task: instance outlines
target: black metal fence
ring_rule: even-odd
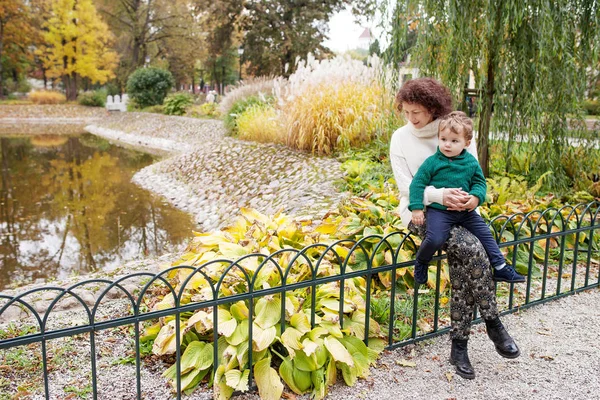
[[[40,395],[51,398],[50,382],[53,378],[47,347],[50,340],[86,334],[89,339],[90,396],[95,399],[99,395],[96,334],[112,328],[132,327],[132,350],[136,387],[132,389],[131,397],[142,399],[142,335],[149,322],[174,320],[174,338],[183,338],[183,322],[195,311],[206,310],[213,329],[202,339],[214,346],[212,372],[219,366],[219,314],[224,312],[220,307],[243,301],[249,317],[247,341],[252,349],[257,303],[261,298],[278,296],[280,316],[277,321],[279,336],[289,325],[290,308],[305,309],[310,316],[310,327],[315,327],[324,316],[322,310],[337,307],[337,321],[331,320],[342,329],[361,328],[353,332],[368,344],[376,324],[376,335],[385,338],[386,348],[392,349],[447,332],[449,328],[448,305],[449,290],[447,265],[443,253],[435,257],[435,277],[424,290],[413,290],[412,279],[413,258],[408,256],[418,245],[418,239],[406,233],[396,232],[383,236],[372,235],[356,241],[342,240],[327,244],[314,244],[301,249],[286,248],[270,255],[249,254],[234,261],[219,259],[198,266],[177,266],[158,273],[135,273],[115,280],[92,279],[67,287],[46,287],[33,289],[18,295],[0,294],[0,340],[0,364],[7,361],[8,352],[35,344],[40,346]],[[495,218],[490,222],[501,248],[507,249],[507,258],[528,277],[526,284],[515,285],[503,283],[497,285],[498,305],[503,314],[587,289],[600,286],[600,202],[578,205]],[[54,327],[49,321],[60,303],[68,299],[83,310],[85,321],[70,326]],[[102,308],[116,297],[127,300],[129,316],[100,316]],[[183,340],[173,340],[176,377],[180,377]],[[197,302],[188,289],[194,279],[202,280],[205,296]],[[349,286],[358,286],[363,294],[358,306],[348,306]],[[10,382],[5,382],[6,391],[15,390],[16,384],[8,371],[12,367],[0,365],[0,378],[4,375]],[[171,296],[172,304],[165,309],[155,306],[157,293]],[[337,292],[325,306],[319,297],[323,287]],[[364,311],[354,320],[349,319],[348,307]],[[176,378],[174,392],[178,399],[182,394],[181,379]],[[303,304],[290,306],[292,292],[296,294]],[[269,284],[260,275],[267,267],[272,278]],[[93,299],[79,289],[91,287],[96,294]],[[247,365],[253,366],[253,351],[248,351]],[[12,319],[17,322],[9,325],[6,319]],[[248,379],[252,381],[252,368]]]

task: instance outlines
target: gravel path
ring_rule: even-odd
[[[541,399],[596,399],[600,390],[600,342],[597,335],[600,330],[600,313],[597,306],[600,302],[600,289],[594,289],[502,317],[505,325],[520,347],[522,355],[514,360],[503,359],[496,353],[481,324],[473,326],[469,349],[470,358],[476,372],[475,380],[465,380],[456,375],[448,361],[450,346],[447,335],[382,354],[368,378],[358,380],[353,387],[346,386],[339,375],[337,383],[329,389],[328,399],[360,400],[415,399]],[[135,399],[135,369],[133,365],[118,365],[121,357],[131,354],[130,346],[119,339],[123,330],[108,330],[96,334],[96,344],[98,351],[98,378],[99,399]],[[62,367],[50,374],[51,399],[63,399],[66,395],[65,388],[89,386],[89,341],[82,337],[54,340],[54,362],[60,362]],[[142,370],[142,393],[145,400],[163,400],[172,398],[172,389],[160,375],[168,367],[161,358],[154,358]],[[212,390],[202,386],[184,400],[212,400]],[[101,309],[111,315],[119,312],[118,302],[114,301]],[[240,400],[259,400],[257,393],[246,393],[233,398]],[[72,311],[63,315],[63,320],[78,321],[83,317]],[[308,395],[298,396],[288,393],[286,398],[308,400]],[[22,398],[43,399],[39,394]],[[23,378],[13,377],[17,382]]]
[[[322,216],[343,199],[344,194],[337,192],[333,184],[344,176],[338,161],[291,150],[284,146],[243,141],[225,136],[225,132],[221,121],[165,116],[141,113],[124,113],[114,115],[86,127],[88,131],[106,138],[153,151],[165,151],[171,154],[170,158],[143,169],[134,176],[134,182],[145,188],[161,195],[177,207],[193,215],[202,232],[224,227],[236,217],[241,207],[251,207],[263,213],[272,214],[281,211],[292,216],[311,218]]]
[[[380,400],[404,398],[459,399],[588,399],[599,398],[600,388],[600,342],[597,337],[600,330],[600,289],[587,291],[501,318],[505,325],[520,347],[521,356],[513,360],[503,359],[495,351],[492,343],[487,337],[483,323],[475,326],[469,345],[469,356],[476,373],[475,380],[466,380],[454,374],[454,368],[449,364],[450,342],[447,334],[433,340],[384,354],[372,370],[372,375],[353,388],[338,386],[331,393],[331,399],[376,399]],[[415,367],[404,367],[398,364],[401,359],[414,363]]]

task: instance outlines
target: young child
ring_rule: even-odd
[[[409,194],[410,203],[408,208],[412,211],[412,222],[417,225],[422,225],[425,221],[423,195],[426,186],[433,186],[437,188],[460,188],[470,195],[466,211],[449,211],[443,204],[431,203],[427,208],[426,235],[417,253],[415,268],[415,281],[421,285],[427,282],[428,265],[436,251],[445,243],[453,226],[458,225],[465,227],[479,239],[486,251],[494,270],[493,277],[494,281],[515,282],[525,282],[525,277],[517,273],[511,265],[507,263],[488,227],[481,216],[473,210],[485,201],[487,187],[484,175],[476,158],[466,150],[473,137],[473,128],[472,121],[464,112],[456,111],[449,114],[441,120],[438,133],[438,148],[436,153],[425,160],[416,173],[410,185]]]

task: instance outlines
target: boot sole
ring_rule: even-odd
[[[455,368],[455,373],[465,379],[469,379],[471,380],[475,378],[475,373],[471,374],[467,374],[463,372],[462,372]],[[451,359],[450,358],[450,363],[451,365],[455,365],[455,361]]]
[[[497,347],[496,349],[497,353],[503,357],[509,359],[514,359],[519,357],[520,355],[520,350],[515,353],[505,353],[501,352]]]

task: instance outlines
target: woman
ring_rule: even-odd
[[[450,334],[452,341],[450,360],[451,364],[455,365],[457,374],[466,379],[473,379],[475,375],[468,356],[467,347],[473,315],[473,309],[476,304],[485,322],[488,335],[495,345],[497,351],[502,357],[515,358],[520,355],[519,349],[500,321],[498,314],[492,272],[487,254],[478,239],[464,228],[457,226],[452,229],[445,246],[449,265],[452,291],[451,304],[451,329]],[[439,119],[451,111],[451,96],[449,90],[434,79],[428,78],[420,78],[406,82],[396,96],[398,110],[404,113],[408,123],[393,134],[390,147],[390,158],[396,182],[401,196],[399,209],[403,224],[419,236],[424,237],[424,225],[417,226],[411,223],[411,213],[408,209],[409,199],[409,187],[415,173],[426,158],[435,153],[437,148]],[[434,202],[447,206],[449,210],[463,211],[469,198],[468,194],[459,188],[442,188],[426,187],[423,202],[426,206]],[[477,157],[474,139],[467,150]],[[510,273],[516,274],[509,265]]]

